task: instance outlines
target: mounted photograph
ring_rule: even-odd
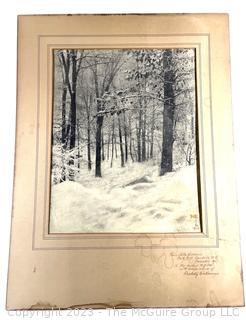
[[[196,108],[196,48],[132,49],[62,49],[53,49],[53,107],[50,210],[49,233],[108,233],[113,232],[140,233],[201,232],[198,181],[197,115]]]
[[[28,15],[18,16],[18,57],[15,170],[6,308],[10,310],[70,310],[153,308],[185,308],[238,307],[244,305],[244,298],[235,176],[230,76],[229,23],[228,14],[199,14],[194,14]]]

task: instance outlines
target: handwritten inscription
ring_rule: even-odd
[[[182,271],[185,276],[191,276],[195,277],[206,276],[218,275],[216,268],[218,260],[218,256],[214,255],[205,255],[198,253],[171,253],[171,254],[175,260],[175,266],[178,270]]]

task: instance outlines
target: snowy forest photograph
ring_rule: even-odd
[[[49,233],[142,233],[201,232],[200,223],[198,181],[196,90],[195,48],[167,48],[161,49],[53,49],[53,109],[51,187]]]

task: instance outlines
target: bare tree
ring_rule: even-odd
[[[64,84],[65,84],[63,92],[63,102],[64,104],[67,94],[67,89],[70,95],[70,110],[69,114],[70,118],[69,128],[70,138],[70,143],[69,146],[71,151],[75,148],[76,138],[76,122],[77,116],[76,118],[77,108],[76,100],[77,90],[77,83],[79,72],[81,69],[82,60],[84,51],[82,50],[79,51],[74,49],[70,50],[61,50],[59,53],[61,62],[63,67],[64,79]],[[63,131],[62,137],[67,137],[68,133],[65,123],[65,108],[66,102],[64,105],[63,121],[62,125]],[[69,165],[74,167],[74,156],[70,157]],[[74,181],[74,170],[70,170],[70,179]]]
[[[175,79],[175,75],[174,71],[172,67],[172,49],[167,49],[163,51],[163,59],[164,81],[164,88],[163,86],[165,102],[163,105],[163,120],[162,145],[161,162],[160,171],[160,175],[163,175],[168,172],[171,172],[173,168],[173,143],[174,141],[173,136],[174,114],[175,106],[174,87]]]
[[[88,168],[89,172],[92,168],[91,153],[91,114],[92,102],[93,98],[92,95],[88,89],[87,89],[86,93],[83,94],[84,101],[86,113],[87,127],[87,160]]]
[[[94,57],[93,67],[91,69],[93,73],[95,89],[96,101],[97,105],[96,128],[96,149],[95,172],[95,177],[102,177],[101,166],[102,154],[101,150],[102,146],[102,130],[104,118],[104,103],[103,98],[104,94],[108,92],[113,81],[115,76],[119,69],[119,64],[121,55],[113,54],[109,60],[108,56],[105,62],[102,62],[104,58],[100,55]]]
[[[121,122],[120,113],[117,114],[118,119],[118,123],[119,137],[120,147],[121,163],[121,167],[124,167],[125,164],[124,159],[123,141],[122,137],[122,133]]]
[[[157,160],[160,164],[159,173],[163,175],[183,165],[193,164],[195,160],[195,123],[194,102],[195,96],[192,84],[194,77],[194,55],[184,49],[163,49],[111,50],[84,50],[69,49],[56,51],[56,75],[57,79],[56,98],[60,113],[57,119],[57,133],[53,133],[54,141],[58,141],[63,163],[59,162],[61,175],[56,179],[57,183],[67,179],[74,180],[79,176],[79,170],[86,163],[88,170],[95,168],[95,177],[102,177],[102,161],[108,162],[112,168],[116,158],[124,166],[133,162],[147,162],[152,159],[147,165],[155,165]],[[92,160],[95,156],[95,164]]]

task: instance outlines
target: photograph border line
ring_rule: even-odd
[[[193,34],[187,34],[127,34],[95,35],[38,35],[38,56],[37,81],[38,85],[37,96],[37,112],[36,119],[37,123],[36,134],[36,152],[35,175],[34,200],[33,234],[32,241],[32,250],[72,250],[95,249],[120,249],[167,248],[210,248],[219,247],[219,232],[217,208],[216,189],[215,163],[214,154],[213,116],[212,113],[212,103],[211,66],[211,58],[210,35],[209,33]],[[136,37],[145,38],[152,37],[163,37],[206,36],[208,40],[209,82],[210,110],[211,132],[211,139],[213,163],[214,196],[215,206],[216,234],[216,240],[214,245],[203,246],[199,245],[187,246],[183,245],[169,246],[152,245],[150,246],[110,246],[104,247],[97,246],[81,247],[77,246],[69,247],[35,247],[35,237],[37,201],[38,172],[39,158],[39,140],[40,136],[39,131],[40,101],[40,44],[41,38],[50,37],[75,37],[79,38],[88,37]],[[120,239],[133,238],[137,239],[142,238],[146,238],[150,239],[150,235],[154,238],[158,238],[165,239],[169,238],[173,239],[180,238],[208,238],[209,233],[208,224],[207,205],[207,201],[203,204],[206,209],[202,211],[205,216],[206,233],[186,233],[188,235],[175,233],[138,233],[116,233],[103,233],[103,235],[95,234],[98,236],[92,236],[92,233],[68,233],[58,237],[58,234],[52,234],[47,237],[45,234],[46,228],[45,222],[47,218],[47,213],[45,209],[47,204],[47,198],[48,191],[44,193],[45,203],[43,223],[43,240],[65,240],[74,239],[78,240],[85,239]],[[49,130],[48,123],[49,113],[47,109],[46,120],[46,153],[45,176],[45,181],[47,182],[50,171],[48,167],[48,160],[49,146],[48,141],[50,138],[47,134]],[[47,68],[49,71],[50,65],[49,56],[51,47],[60,47],[69,46],[68,44],[53,44],[47,46]],[[174,45],[169,43],[158,44],[146,44],[137,43],[135,47],[145,46],[143,47],[154,48],[158,45],[158,49],[162,45],[168,46]],[[109,50],[119,47],[123,49],[125,44],[112,45],[112,48],[109,45],[97,44],[98,48],[106,46]],[[202,67],[201,58],[199,58],[200,78],[200,95],[202,101],[202,87],[201,74]],[[50,82],[47,78],[47,106],[49,103]],[[195,46],[201,46],[201,43],[187,43],[187,42],[180,45]],[[205,170],[205,162],[202,158],[202,165],[203,177]],[[77,47],[82,48],[83,44],[73,44],[69,47]],[[203,135],[201,135],[202,139],[201,147],[204,151],[204,146]],[[204,181],[204,195],[206,199],[206,184]],[[201,115],[200,119],[202,124],[203,119]],[[89,48],[88,43],[84,47]],[[201,55],[201,50],[199,50],[199,55]],[[200,113],[202,108],[198,108]]]

